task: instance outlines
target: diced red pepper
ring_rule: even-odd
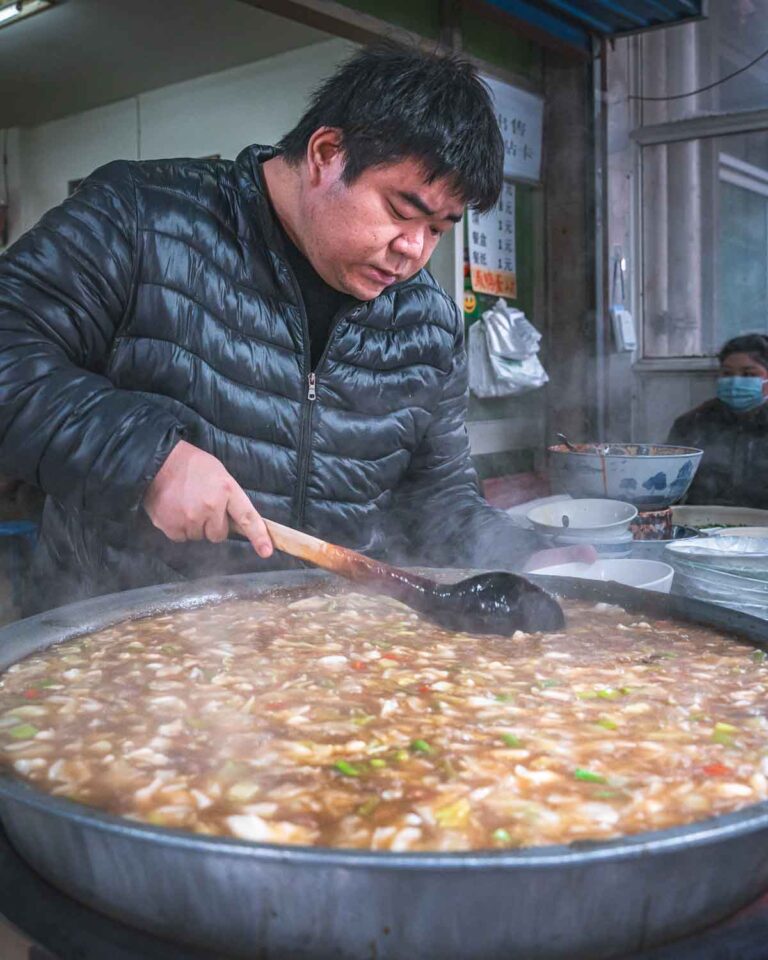
[[[30,700],[39,699],[42,695],[42,691],[36,688],[30,688],[24,691],[23,691],[22,695],[25,699]]]
[[[351,663],[352,670],[353,669],[360,671],[367,669],[368,664],[362,660],[353,660]]]
[[[271,701],[264,704],[267,709],[275,710],[284,709],[287,705],[287,701],[283,700],[278,700],[276,701]]]
[[[382,655],[381,659],[388,659],[392,660],[396,662],[404,663],[408,663],[412,658],[406,655],[393,653],[388,651]]]
[[[734,771],[726,765],[719,762],[715,762],[710,764],[705,765],[702,769],[705,774],[709,776],[719,777],[732,776],[734,775]]]
[[[427,694],[433,692],[431,686],[426,683],[421,683],[418,687],[418,692],[423,694]]]

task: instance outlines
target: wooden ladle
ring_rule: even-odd
[[[549,632],[561,629],[565,622],[562,610],[556,600],[540,587],[515,574],[504,572],[483,573],[452,584],[442,584],[421,576],[367,557],[350,549],[335,545],[273,521],[264,520],[276,549],[362,584],[374,591],[397,599],[451,631],[511,636],[517,630],[528,632]]]

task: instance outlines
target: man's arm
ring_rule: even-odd
[[[218,542],[227,537],[231,519],[262,557],[272,554],[272,545],[263,522],[243,490],[217,459],[183,440],[183,424],[160,406],[131,391],[118,390],[104,374],[116,335],[134,294],[137,226],[136,198],[130,170],[123,161],[104,166],[82,184],[75,195],[51,211],[0,260],[0,470],[30,482],[68,506],[117,519],[143,505],[154,525],[173,540],[206,539]]]
[[[117,518],[140,504],[146,488],[181,436],[181,423],[162,408],[133,393],[116,389],[104,374],[117,330],[130,301],[136,252],[136,214],[133,182],[127,164],[115,161],[86,180],[74,196],[49,212],[0,259],[0,470],[38,486],[64,504]]]
[[[467,367],[461,318],[457,316],[457,334],[452,368],[446,379],[443,394],[428,429],[412,459],[407,476],[396,492],[392,518],[398,542],[407,541],[406,551],[412,561],[455,566],[500,567],[519,570],[538,543],[535,535],[516,526],[504,512],[490,506],[481,496],[476,473],[470,457],[468,436],[465,424],[467,405]]]

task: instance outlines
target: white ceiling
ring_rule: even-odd
[[[0,128],[33,125],[121,99],[165,85],[222,70],[327,39],[327,34],[258,10],[239,0],[60,0],[55,7],[0,29]]]

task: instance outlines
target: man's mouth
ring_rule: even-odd
[[[373,278],[378,282],[386,286],[393,284],[400,279],[399,275],[388,271],[382,270],[373,266],[368,266],[368,271]]]

